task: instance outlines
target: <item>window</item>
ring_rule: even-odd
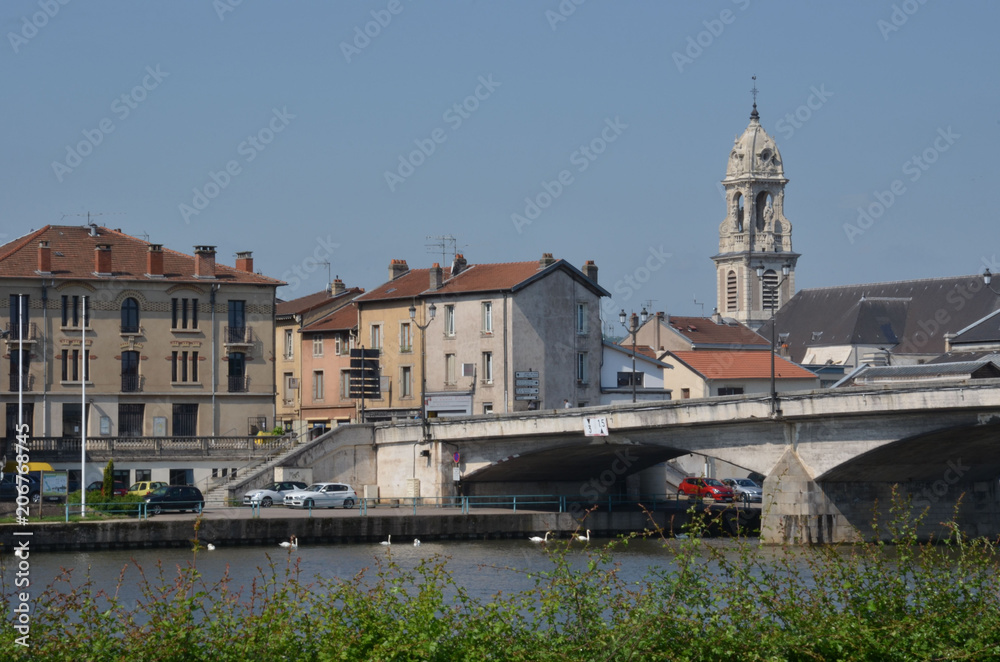
[[[249,389],[246,377],[246,358],[244,352],[231,352],[228,356],[228,392],[232,393],[241,392],[245,392]]]
[[[455,354],[445,354],[445,384],[457,384],[457,375],[456,371],[457,361]]]
[[[485,384],[493,384],[493,356],[492,352],[482,352],[482,379]]]
[[[197,436],[197,422],[198,404],[173,404],[172,408],[173,436]]]
[[[185,298],[172,298],[171,303],[172,329],[196,329],[198,326],[197,314],[198,300]]]
[[[169,470],[168,481],[170,485],[190,485],[194,483],[193,469],[172,469]]]
[[[728,271],[726,279],[726,305],[728,311],[737,311],[738,307],[738,300],[737,277],[735,271]]]
[[[624,371],[617,373],[617,385],[620,387],[632,386],[633,384],[638,387],[642,387],[644,384],[644,372],[640,371],[632,372]]]
[[[588,380],[588,367],[587,363],[588,357],[588,352],[578,352],[577,357],[576,374],[578,383],[586,384]]]
[[[576,308],[576,332],[579,334],[585,334],[587,331],[587,303],[577,303]]]
[[[681,391],[681,395],[682,399],[690,399],[690,388],[682,388]]]
[[[494,411],[493,404],[490,402],[484,402],[482,406],[482,414],[492,414]]]
[[[412,352],[412,330],[410,322],[403,322],[400,326],[400,352]]]
[[[380,324],[371,324],[371,342],[370,349],[382,349],[382,328]]]
[[[171,371],[171,381],[177,383],[198,382],[198,352],[178,351],[173,351],[171,358],[172,362]]]
[[[488,302],[482,302],[482,333],[492,333],[493,331],[492,302],[486,301]]]
[[[151,475],[151,469],[135,469],[135,478],[136,482],[147,482],[152,480]]]
[[[285,359],[290,359],[294,358],[294,335],[292,329],[286,329],[284,332],[284,351],[283,355]]]
[[[123,437],[139,437],[143,436],[143,426],[144,404],[129,403],[129,404],[118,404],[118,419],[119,435]]]
[[[61,297],[62,303],[62,327],[75,328],[79,328],[82,322],[90,317],[87,302],[87,298],[74,295],[64,295]]]
[[[445,335],[450,336],[455,336],[455,307],[452,303],[448,305],[445,305],[444,330]]]
[[[293,394],[294,377],[293,373],[287,372],[283,374],[284,393],[283,398],[284,404],[290,404],[294,402],[294,392]]]
[[[339,333],[334,335],[335,347],[335,355],[340,356],[346,353],[344,350],[344,340],[342,334]]]
[[[340,373],[339,387],[340,393],[340,400],[350,400],[350,370],[342,370]]]
[[[62,406],[62,432],[63,436],[80,436],[83,426],[83,407],[81,403],[64,403]]]
[[[323,371],[313,371],[313,400],[317,402],[324,400],[324,375]]]
[[[410,398],[413,396],[412,387],[412,366],[401,366],[400,391],[400,398]]]
[[[79,349],[70,350],[64,349],[61,352],[61,381],[66,382],[80,382],[81,366],[80,360],[81,354]],[[89,349],[83,352],[83,371],[86,381],[90,382],[89,367],[89,362],[90,356]]]
[[[741,387],[718,387],[718,396],[737,395],[741,395],[744,393],[744,389]]]
[[[121,333],[126,334],[135,334],[139,333],[139,306],[138,302],[135,298],[129,297],[122,302],[121,309]]]
[[[324,357],[324,338],[323,334],[317,334],[313,336],[313,357]]]
[[[27,339],[31,338],[30,321],[29,322],[30,299],[29,295],[25,295],[11,294],[9,300],[9,317],[10,339],[20,339],[22,336]]]
[[[13,349],[9,351],[10,359],[10,391],[26,390],[30,390],[30,350],[21,350]]]
[[[123,351],[121,355],[121,373],[122,383],[121,390],[124,392],[136,392],[140,391],[140,386],[139,363],[140,359],[139,352],[135,351]],[[75,353],[78,350],[74,350],[74,362],[76,359]]]
[[[778,306],[778,276],[775,271],[769,269],[764,272],[762,282],[762,307],[766,310],[775,310]]]

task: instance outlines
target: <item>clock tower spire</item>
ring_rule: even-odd
[[[793,252],[791,238],[792,226],[783,213],[784,189],[788,181],[784,176],[782,159],[774,141],[760,125],[756,101],[757,91],[754,75],[753,98],[754,102],[749,124],[743,134],[735,139],[729,156],[724,186],[727,209],[726,216],[719,228],[719,253],[713,257],[717,273],[717,310],[725,317],[732,317],[756,330],[770,318],[772,309],[776,310],[791,297],[795,290],[795,268],[799,254]],[[789,275],[776,290],[785,266],[789,267]],[[758,266],[763,266],[763,280],[757,276]]]

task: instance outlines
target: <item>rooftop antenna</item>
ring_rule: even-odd
[[[658,300],[650,299],[646,299],[648,300],[641,301],[642,307],[649,311],[653,309],[653,303]]]
[[[327,287],[329,288],[333,284],[331,273],[331,264],[329,260],[328,260],[317,263],[319,264],[326,265],[328,270]]]
[[[756,85],[756,76],[755,74],[752,76],[753,86],[751,91],[753,99],[753,109],[751,115],[751,119],[759,119],[759,114],[757,110],[756,100],[758,92]]]
[[[87,225],[91,228],[90,232],[91,236],[97,236],[96,230],[97,224],[91,218],[108,215],[120,215],[124,214],[120,212],[110,213],[104,212],[94,213],[89,211],[85,213],[76,213],[62,214],[60,221],[68,216],[86,216],[87,220]]]
[[[693,301],[695,305],[701,306],[701,317],[704,317],[704,303],[700,302],[697,301],[696,295],[697,294],[693,295]]]
[[[450,251],[453,257],[457,254],[457,239],[451,235],[446,235],[442,236],[427,236],[426,239],[430,240],[432,239],[437,241],[425,245],[429,252],[435,252],[440,251],[442,256],[441,263],[443,265],[448,264],[447,254],[449,243],[451,248]]]

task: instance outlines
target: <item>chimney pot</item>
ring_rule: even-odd
[[[389,266],[389,279],[393,280],[401,276],[409,271],[409,269],[406,261],[401,259],[392,259]]]
[[[215,278],[215,268],[216,250],[215,246],[209,246],[195,246],[195,278]]]
[[[596,284],[598,283],[598,268],[596,265],[594,260],[586,260],[583,271],[586,277]]]
[[[48,241],[42,240],[38,246],[38,272],[41,274],[51,274],[51,249]]]
[[[149,244],[147,255],[147,276],[160,277],[164,276],[163,265],[163,256],[162,245],[158,244]]]
[[[332,284],[331,283],[330,292],[332,296],[338,296],[346,292],[346,287],[343,282],[339,277],[335,277]]]
[[[539,262],[539,268],[543,269],[549,266],[555,262],[555,260],[552,253],[543,253],[543,254]]]
[[[249,273],[254,273],[254,264],[251,250],[236,253],[236,269],[242,271]]]
[[[459,253],[455,255],[452,266],[450,276],[453,277],[464,271],[467,265],[467,262],[463,254]]]
[[[112,256],[110,244],[98,244],[95,249],[95,273],[99,275],[112,275]]]
[[[439,263],[434,263],[429,271],[429,289],[433,291],[438,289],[442,286],[443,276],[443,272]]]

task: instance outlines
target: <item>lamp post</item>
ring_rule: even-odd
[[[985,268],[983,275],[984,284],[996,295],[1000,296],[1000,292],[991,285],[992,275],[989,268]]]
[[[632,341],[632,371],[630,380],[632,388],[632,402],[636,404],[636,379],[635,381],[636,365],[635,355],[636,353],[636,335],[639,327],[647,321],[648,317],[648,313],[644,307],[640,313],[641,319],[641,325],[639,322],[639,317],[633,311],[630,316],[627,316],[623,308],[619,315],[619,322],[631,337]],[[625,325],[627,319],[629,324]]]
[[[427,310],[429,318],[423,325],[416,321],[416,310],[415,305],[411,305],[408,310],[410,320],[417,328],[421,330],[421,418],[425,439],[428,435],[428,431],[426,405],[426,392],[425,339],[425,331],[436,316],[436,306],[432,302]]]
[[[756,273],[761,283],[762,291],[770,294],[769,298],[771,315],[771,346],[770,369],[770,388],[771,414],[772,418],[777,417],[779,412],[775,380],[776,328],[775,311],[775,305],[778,290],[790,274],[790,265],[785,263],[782,267],[782,279],[773,285],[769,285],[764,281],[765,267],[761,262],[756,268]]]

